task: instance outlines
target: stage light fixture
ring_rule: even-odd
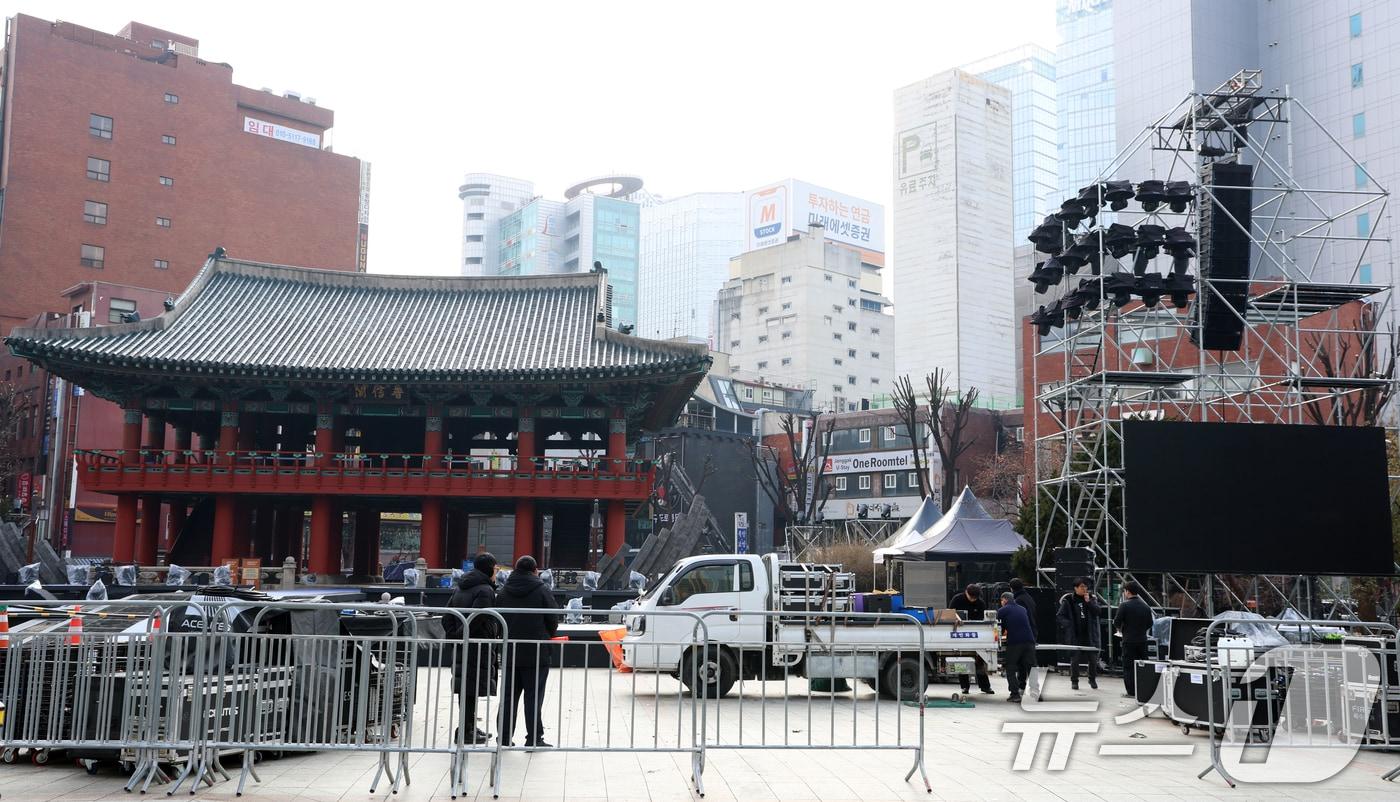
[[[1077,291],[1063,295],[1058,303],[1064,316],[1067,321],[1075,321],[1079,320],[1082,314],[1085,303],[1085,298]]]
[[[1042,224],[1033,229],[1028,238],[1034,245],[1036,251],[1049,254],[1056,254],[1062,251],[1064,247],[1064,225],[1053,215],[1047,215]]]
[[[1165,199],[1165,187],[1163,181],[1154,179],[1142,181],[1138,186],[1135,197],[1146,212],[1154,212]]]
[[[1101,298],[1100,290],[1101,279],[1097,277],[1081,279],[1076,293],[1081,297],[1084,310],[1093,311],[1099,309]]]
[[[1168,181],[1165,186],[1165,199],[1172,212],[1179,214],[1184,213],[1186,209],[1194,200],[1191,185],[1188,181]]]
[[[1167,229],[1162,250],[1171,255],[1173,260],[1172,273],[1183,275],[1187,272],[1191,258],[1196,255],[1196,243],[1194,237],[1183,227],[1179,226]]]
[[[1132,299],[1135,289],[1134,277],[1130,274],[1122,272],[1117,272],[1103,277],[1103,295],[1111,299],[1115,305],[1120,308],[1128,304]]]
[[[1085,210],[1078,198],[1064,200],[1059,211],[1053,216],[1070,228],[1074,228],[1078,226],[1086,216]]]
[[[1035,293],[1044,294],[1050,285],[1058,285],[1062,280],[1064,273],[1064,268],[1057,257],[1052,256],[1044,262],[1038,263],[1028,278],[1028,280],[1035,284]]]
[[[1081,264],[1088,264],[1093,274],[1098,275],[1101,270],[1101,255],[1098,240],[1098,230],[1080,235],[1061,257],[1062,261],[1069,267],[1069,260],[1080,260]]]
[[[1102,184],[1094,184],[1080,189],[1077,196],[1080,205],[1084,211],[1085,217],[1089,219],[1092,225],[1097,214],[1104,204]]]
[[[1104,200],[1108,202],[1112,211],[1120,211],[1125,208],[1134,195],[1133,189],[1130,181],[1124,180],[1108,181],[1105,185],[1103,195]]]
[[[1135,293],[1141,297],[1144,305],[1149,308],[1157,306],[1160,302],[1162,296],[1165,292],[1163,276],[1158,273],[1148,273],[1137,277],[1135,281]]]
[[[1103,245],[1115,259],[1120,259],[1128,254],[1135,248],[1137,240],[1137,234],[1131,226],[1116,223],[1109,226],[1102,236]]]
[[[1161,247],[1165,242],[1166,229],[1162,226],[1149,224],[1144,224],[1137,227],[1136,250],[1133,266],[1134,275],[1141,276],[1145,271],[1147,266],[1158,254]]]
[[[1061,328],[1064,324],[1064,315],[1059,300],[1048,308],[1041,305],[1036,312],[1031,315],[1030,320],[1031,324],[1036,326],[1040,337],[1048,336],[1052,328]]]
[[[1164,289],[1174,307],[1179,309],[1187,307],[1190,297],[1196,290],[1196,285],[1193,277],[1179,273],[1173,273],[1166,278],[1164,285]]]

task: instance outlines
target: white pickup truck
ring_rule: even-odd
[[[788,677],[861,679],[888,698],[915,699],[923,695],[918,661],[923,661],[925,683],[938,672],[938,657],[983,657],[990,670],[996,667],[998,642],[994,621],[920,624],[903,616],[874,617],[844,614],[837,582],[850,574],[832,573],[832,567],[783,562],[775,555],[700,555],[680,560],[636,602],[627,615],[623,650],[625,662],[635,671],[670,673],[694,691],[698,682],[708,698],[725,696],[737,680],[782,680]],[[703,615],[707,634],[706,645],[699,645],[694,618],[676,615],[647,615],[648,612],[681,611]],[[791,614],[797,608],[819,611],[809,615]],[[812,603],[794,606],[793,599],[805,597]]]

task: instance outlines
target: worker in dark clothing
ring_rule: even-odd
[[[974,584],[968,584],[964,591],[957,594],[950,600],[948,607],[956,611],[963,621],[985,621],[986,604],[980,597],[980,588]],[[994,694],[990,684],[986,662],[978,655],[974,655],[976,676],[979,689],[983,694]],[[965,675],[959,675],[962,693],[968,693],[970,689],[970,679]]]
[[[1009,702],[1019,702],[1026,687],[1030,673],[1035,665],[1036,641],[1027,611],[1016,602],[1013,593],[1007,592],[1001,595],[999,608],[996,614],[997,619],[1004,632],[1005,656],[1005,672],[1010,693]]]
[[[467,635],[465,647],[454,653],[453,672],[453,694],[464,694],[462,724],[471,728],[463,742],[471,744],[485,744],[490,734],[475,726],[478,697],[496,695],[500,653],[492,642],[500,638],[500,622],[492,613],[471,613],[494,606],[496,595],[495,577],[497,562],[492,554],[484,552],[474,557],[472,570],[463,575],[447,607],[464,610],[463,617],[467,618]],[[463,639],[463,619],[454,615],[443,615],[443,625],[447,640]]]
[[[1015,603],[1022,607],[1027,612],[1033,635],[1038,639],[1039,635],[1038,630],[1036,604],[1034,599],[1026,589],[1023,581],[1018,577],[1010,579],[1009,584]]]
[[[1113,619],[1113,628],[1121,634],[1123,651],[1123,674],[1125,689],[1124,696],[1135,696],[1135,662],[1147,659],[1147,639],[1153,625],[1154,618],[1151,608],[1141,597],[1143,589],[1137,581],[1128,581],[1123,588],[1123,601],[1118,608]]]
[[[1057,616],[1062,643],[1066,645],[1100,648],[1099,618],[1102,610],[1097,596],[1089,590],[1089,579],[1081,577],[1075,580],[1072,592],[1066,594],[1061,598]],[[1075,649],[1070,651],[1071,677],[1072,688],[1077,690],[1081,663],[1088,661],[1088,680],[1091,687],[1097,689],[1098,653]]]
[[[506,623],[508,639],[502,674],[504,686],[501,705],[500,744],[509,746],[514,733],[514,721],[523,695],[526,720],[526,746],[539,748],[552,746],[543,740],[542,706],[544,692],[552,659],[552,651],[547,642],[556,635],[559,623],[558,615],[550,613],[507,612],[502,614]],[[537,563],[533,557],[526,555],[518,559],[512,572],[502,588],[497,592],[496,606],[505,609],[537,609],[547,611],[559,609],[552,593],[537,574]]]

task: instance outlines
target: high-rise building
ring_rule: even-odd
[[[1296,0],[1277,0],[1267,3],[1189,1],[1163,4],[1136,0],[1114,0],[1112,36],[1118,83],[1135,91],[1119,93],[1116,112],[1118,142],[1128,142],[1193,91],[1211,92],[1245,68],[1262,69],[1262,95],[1288,95],[1296,100],[1290,115],[1290,140],[1267,143],[1273,155],[1302,187],[1336,190],[1393,190],[1400,185],[1400,139],[1393,135],[1398,120],[1393,98],[1400,88],[1400,74],[1390,61],[1400,35],[1400,6],[1384,0],[1360,0],[1345,4],[1322,4]],[[1393,215],[1365,197],[1333,194],[1324,201],[1296,199],[1299,204],[1323,202],[1334,235],[1343,232],[1357,239],[1352,242],[1331,242],[1311,270],[1313,281],[1389,281],[1389,251],[1386,242],[1364,241],[1368,236],[1391,241],[1397,234]],[[1169,153],[1144,147],[1128,158],[1117,174],[1136,181],[1175,169],[1174,177],[1193,177]],[[1292,258],[1303,264],[1312,264],[1306,239],[1293,244]],[[1285,208],[1283,218],[1317,218],[1318,208]],[[1257,260],[1255,271],[1277,275],[1281,269],[1270,260]],[[1274,174],[1262,166],[1257,181],[1268,182]],[[1249,129],[1249,136],[1268,136],[1259,125]],[[1146,48],[1155,54],[1152,59],[1135,58]],[[1346,154],[1331,141],[1335,136]]]
[[[1058,172],[1061,198],[1070,196],[1093,181],[1117,153],[1115,119],[1114,0],[1058,0],[1056,7],[1058,43],[1055,57],[1058,127]],[[1145,63],[1157,64],[1162,53],[1154,46],[1151,58],[1140,58]]]
[[[459,189],[459,197],[463,202],[463,239],[461,273],[468,276],[495,276],[499,271],[500,233],[500,221],[535,198],[533,182],[487,173],[468,173]]]
[[[4,212],[0,232],[0,332],[65,302],[63,290],[83,282],[102,281],[175,293],[185,288],[213,249],[220,246],[239,258],[350,271],[362,263],[361,162],[329,150],[327,139],[335,114],[307,97],[235,85],[231,66],[199,57],[199,40],[134,21],[113,35],[75,25],[18,15],[9,20],[3,63],[2,107]]]
[[[951,70],[895,91],[894,178],[894,300],[901,310],[897,317],[895,372],[920,377],[942,367],[959,390],[977,387],[988,404],[1011,405],[1016,397],[1012,273],[1012,114],[1010,91],[961,70]]]
[[[1054,54],[1038,45],[1026,44],[967,65],[961,69],[1007,89],[1011,94],[1012,124],[1013,240],[1020,243],[1040,221],[1052,201],[1058,206],[1060,193],[1057,162],[1058,125],[1056,98],[1056,71]]]
[[[638,279],[638,333],[648,337],[709,340],[713,333],[714,304],[717,293],[728,277],[730,259],[745,251],[744,230],[745,194],[736,192],[701,192],[654,202],[641,208],[641,240]]]
[[[463,271],[473,275],[522,275],[587,272],[598,262],[609,272],[611,322],[615,326],[635,326],[637,319],[637,285],[640,245],[640,205],[630,198],[643,189],[641,179],[630,176],[610,176],[582,182],[568,189],[562,202],[534,195],[531,182],[484,174],[470,174],[458,194],[464,202]]]
[[[865,260],[859,250],[827,239],[825,229],[813,224],[806,233],[786,236],[780,244],[749,251],[730,262],[730,278],[720,290],[716,304],[716,348],[730,354],[730,371],[738,377],[812,389],[814,408],[835,411],[855,409],[889,392],[893,374],[894,321],[889,300],[881,294],[879,270]]]

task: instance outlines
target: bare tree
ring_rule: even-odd
[[[758,439],[746,439],[741,446],[753,465],[760,487],[790,525],[806,526],[816,522],[822,509],[832,490],[823,480],[835,422],[831,417],[822,422],[817,414],[796,414],[788,411],[778,419],[787,454],[791,456],[791,470],[785,470],[776,447],[762,443],[761,432]]]
[[[956,387],[949,382],[949,373],[941,368],[937,368],[926,377],[930,414],[931,434],[940,457],[942,474],[942,492],[941,507],[945,513],[954,501],[959,457],[976,443],[976,437],[967,438],[967,429],[972,409],[979,395],[977,387],[970,387],[959,397]]]
[[[1381,379],[1385,381],[1353,389],[1337,386],[1330,397],[1317,400],[1304,406],[1310,419],[1318,425],[1362,426],[1375,424],[1393,395],[1400,332],[1390,329],[1378,332],[1373,306],[1364,307],[1359,318],[1351,326],[1352,330],[1338,336],[1339,343],[1333,348],[1317,334],[1308,336],[1322,376],[1335,379]]]
[[[928,474],[927,439],[923,433],[929,422],[929,408],[921,405],[908,375],[896,378],[892,399],[894,407],[911,442],[915,474],[918,479],[921,498],[928,498],[932,492]]]
[[[16,385],[4,381],[0,386],[0,495],[13,484],[19,466],[18,429],[20,414],[20,406],[22,398]],[[24,499],[27,511],[28,499]]]
[[[1002,514],[1015,511],[1021,502],[1022,478],[1024,471],[1024,456],[1020,446],[1012,446],[1001,452],[974,461],[972,467],[974,472],[971,484],[975,492],[984,499],[993,502]]]

